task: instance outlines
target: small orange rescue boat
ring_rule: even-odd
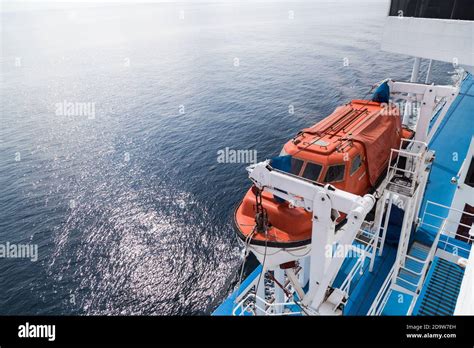
[[[414,134],[410,130],[402,128],[399,110],[395,105],[365,100],[354,100],[347,104],[339,107],[330,115],[310,128],[305,128],[283,146],[280,156],[291,155],[291,174],[299,176],[307,180],[323,184],[330,184],[337,188],[354,194],[361,195],[372,192],[385,176],[392,148],[399,149],[402,138],[411,138]],[[310,244],[312,229],[312,214],[301,208],[291,207],[289,203],[265,191],[261,192],[255,188],[250,188],[235,212],[235,222],[239,236],[245,243],[276,248],[294,248]],[[266,225],[265,233],[259,233],[258,226],[262,224],[264,218]],[[345,217],[341,215],[336,222],[343,224]]]

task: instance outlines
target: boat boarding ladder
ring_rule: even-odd
[[[433,153],[428,150],[425,143],[413,140],[403,139],[399,149],[392,149],[387,175],[384,181],[377,191],[381,199],[377,201],[375,232],[381,234],[381,244],[379,250],[381,256],[389,224],[390,216],[393,204],[405,211],[400,230],[400,234],[396,259],[394,265],[368,313],[370,315],[380,315],[392,291],[396,291],[408,295],[412,300],[409,308],[413,308],[414,302],[422,286],[429,264],[433,258],[437,243],[437,240],[430,246],[415,241],[410,247],[411,235],[415,228],[418,213],[429,173],[430,164],[433,158]]]

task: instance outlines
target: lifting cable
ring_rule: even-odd
[[[244,255],[244,260],[242,264],[237,289],[239,289],[241,285],[242,281],[243,274],[247,258],[249,254],[249,250],[248,248],[250,244],[250,241],[253,235],[254,235],[256,231],[256,227],[255,225],[253,229],[246,238],[244,244],[245,244]],[[235,300],[237,300],[237,297],[239,296],[236,296]]]
[[[258,290],[260,285],[262,274],[266,273],[265,272],[265,263],[267,254],[268,232],[269,227],[267,210],[263,207],[262,200],[262,194],[264,187],[260,190],[256,185],[252,186],[252,191],[256,198],[256,203],[255,212],[256,210],[255,219],[255,229],[257,233],[265,233],[265,243],[264,256],[262,264],[262,271],[260,272],[255,291],[256,300],[258,295]],[[263,300],[265,301],[265,297]]]
[[[252,191],[256,198],[256,204],[255,208],[256,212],[255,217],[255,224],[252,230],[246,237],[244,242],[245,246],[244,262],[243,262],[241,270],[238,284],[238,288],[240,288],[242,282],[243,274],[247,258],[249,254],[249,247],[251,240],[255,233],[265,233],[265,254],[262,266],[262,270],[263,272],[266,257],[267,245],[267,230],[269,226],[267,210],[263,207],[262,200],[262,194],[263,188],[260,190],[256,185],[252,186]],[[261,273],[258,281],[256,290],[258,290],[258,284],[260,283]]]

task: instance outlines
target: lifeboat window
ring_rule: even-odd
[[[296,158],[292,158],[291,161],[291,173],[295,175],[299,175],[301,169],[304,162],[301,160]]]
[[[358,155],[353,159],[351,167],[350,175],[352,175],[361,167],[362,163],[361,157],[362,156]]]
[[[335,182],[342,181],[344,178],[345,166],[344,164],[341,164],[337,165],[329,166],[327,170],[324,182]]]
[[[302,175],[303,177],[310,180],[317,181],[321,172],[322,168],[322,166],[318,164],[309,162],[307,163]]]

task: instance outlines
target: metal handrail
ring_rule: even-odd
[[[408,280],[404,279],[399,276],[398,276],[395,278],[411,285],[415,287],[418,287],[419,282],[419,280],[416,284]]]
[[[472,227],[466,224],[460,223],[462,222],[457,222],[435,214],[429,213],[424,213],[424,215],[426,215],[441,219],[451,223],[455,224],[468,228]],[[440,226],[434,226],[432,227],[441,228],[441,226]],[[474,215],[472,215],[470,216],[474,216]]]
[[[474,213],[467,212],[431,201],[427,201],[423,213],[420,225],[428,226],[438,230],[451,237],[457,238],[457,237],[461,238],[468,243],[474,241],[472,236],[467,237],[456,232],[448,231],[445,227],[447,223],[454,224],[458,226],[462,226],[466,228],[471,228],[472,226],[456,221],[451,220],[446,217],[435,214],[428,212],[428,207],[432,205],[444,209],[448,211],[454,211],[461,214],[465,214],[469,216],[474,216]],[[426,215],[442,221],[439,226],[438,226],[424,222]],[[470,253],[470,249],[455,245],[452,243],[447,241],[443,241],[444,245],[443,250],[446,250],[446,246],[450,245],[467,252]],[[449,212],[447,215],[449,216]]]
[[[469,242],[473,240],[473,237],[467,237],[455,232],[452,232],[445,229],[442,229],[442,232],[445,232],[445,235],[456,238],[457,237],[465,239]],[[437,229],[441,229],[441,227],[426,223],[427,222],[421,222],[420,225],[423,225],[431,227]],[[446,241],[441,241],[444,243],[446,243],[457,247],[458,248],[465,250],[469,252],[470,250],[463,247],[457,246],[450,242]]]
[[[243,316],[246,311],[251,308],[251,304],[247,304],[244,308],[244,304],[248,301],[251,301],[251,298],[255,298],[253,302],[255,307],[256,308],[261,311],[267,315],[291,315],[302,314],[302,311],[297,312],[289,312],[275,313],[275,311],[271,312],[273,308],[279,306],[283,307],[297,305],[294,301],[291,302],[273,303],[268,302],[257,295],[253,293],[250,293],[237,304],[234,308],[232,312],[232,316]],[[266,309],[261,307],[257,304],[257,300],[265,305]],[[239,308],[243,310],[238,314],[236,313]],[[256,313],[252,310],[253,314]]]
[[[379,306],[382,300],[382,302],[388,295],[389,291],[392,277],[395,270],[395,264],[394,264],[387,276],[385,280],[375,298],[367,314],[368,315],[376,315],[380,314],[381,310],[383,310],[383,305],[380,310]]]
[[[417,276],[421,276],[422,275],[422,271],[418,272],[416,272],[407,268],[403,266],[400,266],[400,269],[402,269],[413,274]],[[413,284],[416,286],[419,284],[417,283],[418,284]]]
[[[395,166],[390,166],[391,169],[395,169],[396,171],[400,171],[406,173],[412,174],[412,175],[416,174],[416,171],[410,171],[405,169],[399,168]]]
[[[413,194],[418,178],[419,169],[421,162],[425,160],[426,156],[426,151],[427,147],[426,143],[418,141],[406,139],[402,139],[402,142],[399,149],[391,149],[389,163],[387,170],[387,174],[385,182],[387,186],[389,184],[397,186],[402,187],[409,190],[410,194]],[[398,171],[405,173],[408,173],[409,179],[411,182],[409,188],[392,182],[392,180]],[[399,168],[398,166],[400,157],[410,158],[414,160],[413,167],[413,171],[407,169]],[[423,146],[416,152],[412,152],[405,150],[401,148],[404,142],[407,142],[411,144],[418,143]],[[396,162],[392,165],[393,158],[396,154]]]
[[[425,260],[422,260],[407,254],[408,255],[404,255],[408,258],[416,262],[424,264],[426,262],[426,258]]]
[[[362,256],[358,258],[351,270],[346,277],[340,287],[341,290],[347,293],[350,287],[351,282],[353,278],[359,269],[360,268],[362,267],[362,260],[364,259],[366,259]]]
[[[363,229],[358,230],[370,238],[368,241],[362,240],[356,237],[354,239],[365,245],[364,250],[359,250],[361,255],[352,267],[350,271],[344,280],[339,288],[344,292],[348,293],[352,280],[357,272],[360,271],[367,257],[371,260],[371,264],[375,257],[376,251],[376,243],[378,244],[379,240],[379,236]]]
[[[430,204],[433,205],[438,206],[442,208],[445,208],[449,210],[453,210],[461,213],[465,213],[469,215],[474,216],[474,213],[471,213],[465,212],[455,208],[449,207],[445,205],[431,201],[427,201],[427,206]],[[425,211],[426,209],[427,207],[425,207]]]
[[[441,232],[441,229],[437,234],[428,254],[425,263],[421,272],[422,274],[422,278],[420,278],[420,284],[417,289],[417,293],[420,290],[424,282],[425,276],[428,269],[429,264],[431,263],[434,257],[436,250],[438,247],[439,240]]]

